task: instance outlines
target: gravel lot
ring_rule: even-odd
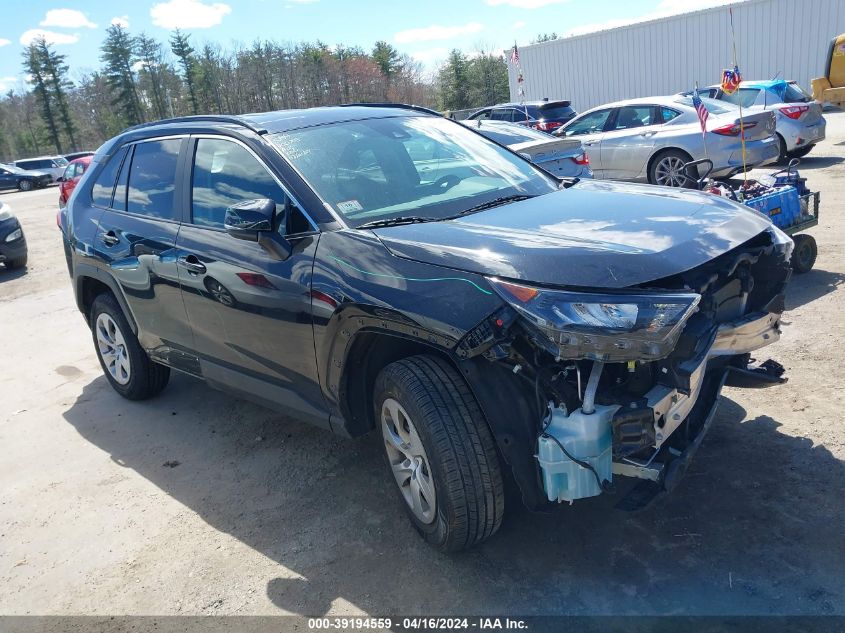
[[[20,216],[30,245],[30,267],[24,272],[0,270],[0,507],[0,614],[407,614],[455,612],[481,614],[844,614],[845,436],[842,380],[845,337],[843,229],[845,113],[830,113],[827,140],[803,162],[802,171],[822,194],[822,225],[814,230],[821,251],[815,271],[791,281],[783,340],[766,351],[788,367],[788,385],[760,391],[725,390],[714,427],[681,485],[670,498],[635,516],[613,511],[611,497],[582,501],[551,516],[536,516],[512,507],[499,534],[482,547],[456,557],[441,556],[423,543],[403,516],[374,438],[347,441],[214,391],[188,377],[175,374],[163,396],[146,403],[128,403],[113,392],[99,371],[89,332],[74,304],[55,221],[58,190],[0,194]]]

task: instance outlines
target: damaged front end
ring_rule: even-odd
[[[516,393],[508,397],[502,380],[495,396],[499,409],[512,408],[512,415],[529,416],[530,423],[506,425],[503,412],[485,407],[502,453],[511,466],[527,505],[535,509],[613,491],[615,475],[642,479],[617,505],[635,510],[675,486],[708,429],[722,385],[767,386],[784,382],[782,366],[771,360],[755,366],[750,354],[779,339],[792,240],[773,227],[742,245],[691,270],[622,291],[567,291],[496,279],[489,282],[507,305],[472,331],[458,344],[458,355],[468,361],[488,361],[516,376],[523,405],[515,406]],[[468,378],[478,384],[484,379],[468,370]],[[520,452],[530,450],[530,461]]]

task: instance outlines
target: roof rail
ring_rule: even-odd
[[[260,135],[266,134],[267,130],[264,128],[257,127],[237,116],[233,115],[190,115],[170,118],[144,123],[127,128],[128,131],[141,129],[158,125],[174,123],[206,122],[215,122],[228,123],[240,125]]]
[[[381,102],[357,102],[355,103],[340,104],[340,107],[370,107],[393,108],[412,110],[426,113],[438,116],[443,116],[440,112],[426,107],[403,103]]]

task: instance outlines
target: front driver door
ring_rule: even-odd
[[[192,139],[190,154],[193,162],[190,179],[190,221],[183,225],[177,240],[177,263],[184,302],[194,334],[194,346],[204,378],[217,386],[238,392],[266,405],[292,408],[315,423],[328,427],[328,414],[318,382],[311,312],[311,275],[319,233],[256,154],[238,140],[215,136],[202,136]],[[256,242],[237,239],[224,230],[225,208],[242,201],[268,197],[276,202],[277,218],[274,229],[286,237],[293,250],[288,258],[280,261]]]
[[[616,179],[634,179],[641,176],[645,173],[648,160],[651,155],[655,142],[654,136],[659,131],[662,121],[658,124],[656,117],[657,107],[653,105],[644,104],[619,107],[601,142],[601,161],[605,178]]]
[[[604,177],[603,165],[601,159],[601,148],[604,130],[613,109],[608,108],[588,113],[575,119],[564,128],[561,136],[580,139],[590,161],[590,165],[596,178]]]

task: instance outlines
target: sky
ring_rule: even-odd
[[[67,57],[72,80],[99,67],[99,49],[109,25],[117,22],[136,34],[143,32],[165,42],[173,29],[178,27],[190,34],[195,49],[205,41],[216,41],[225,47],[237,42],[248,44],[259,38],[283,42],[322,41],[330,45],[360,46],[369,51],[376,40],[385,40],[422,63],[427,71],[433,71],[451,49],[497,51],[513,46],[527,44],[540,33],[556,32],[560,35],[572,35],[729,3],[725,0],[424,0],[203,0],[0,0],[0,92],[26,88],[21,55],[22,47],[41,34]]]

